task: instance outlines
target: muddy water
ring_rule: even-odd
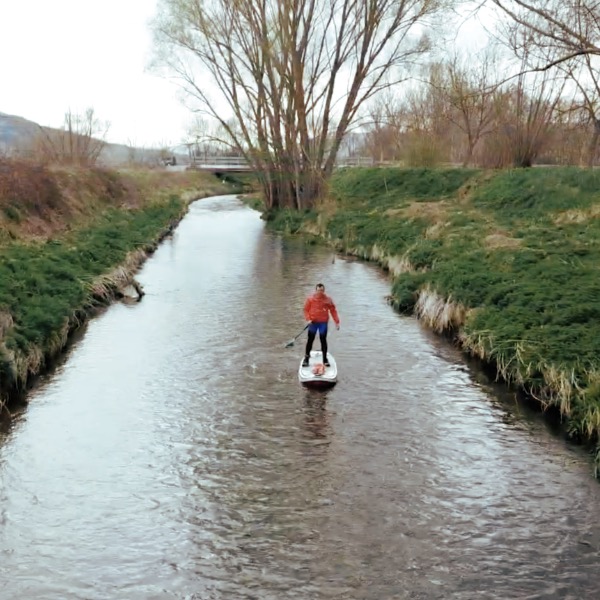
[[[164,243],[139,274],[148,295],[138,305],[116,305],[91,322],[62,365],[31,394],[30,403],[0,440],[0,598],[61,599],[353,599],[600,598],[600,486],[591,479],[589,458],[553,435],[543,421],[498,392],[481,373],[469,368],[456,350],[423,329],[415,320],[396,315],[384,301],[390,284],[374,266],[334,258],[328,250],[285,241],[266,232],[258,215],[229,196],[196,202],[172,239]],[[283,345],[303,327],[302,302],[317,281],[323,281],[338,304],[343,329],[330,333],[330,346],[340,369],[339,385],[325,393],[306,392],[295,379],[303,344],[285,350]]]

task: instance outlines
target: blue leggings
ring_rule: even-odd
[[[310,354],[317,332],[319,333],[323,358],[324,361],[327,357],[327,321],[322,323],[311,323],[308,328],[308,338],[305,351],[307,358]]]

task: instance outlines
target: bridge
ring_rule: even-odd
[[[209,171],[215,173],[220,173],[251,172],[253,169],[244,157],[226,156],[196,156],[191,158],[189,168],[199,170]],[[375,162],[371,157],[340,157],[336,162],[336,168],[348,167],[374,166]]]
[[[190,168],[214,172],[249,172],[253,170],[246,159],[242,157],[212,156],[197,156],[191,158]]]

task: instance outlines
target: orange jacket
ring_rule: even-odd
[[[337,326],[340,322],[335,305],[332,299],[328,296],[324,294],[322,296],[315,293],[307,298],[304,305],[304,315],[306,320],[319,323],[328,322],[330,313]]]

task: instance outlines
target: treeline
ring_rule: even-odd
[[[443,49],[429,55],[428,64],[419,76],[414,75],[402,85],[393,86],[373,100],[363,113],[362,135],[358,137],[350,152],[370,155],[375,161],[398,163],[414,166],[428,166],[444,163],[498,168],[507,167],[527,167],[537,164],[593,166],[599,163],[600,115],[600,9],[596,3],[580,0],[565,4],[555,0],[492,0],[479,6],[478,13],[484,12],[491,31],[488,45],[478,52],[468,51],[469,41],[459,34],[457,43],[444,45]]]
[[[380,97],[369,109],[365,131],[351,149],[354,154],[371,156],[376,163],[400,163],[410,166],[432,166],[446,163],[494,168],[515,167],[528,167],[535,164],[572,165],[594,165],[598,163],[598,125],[577,96],[571,98],[566,90],[571,90],[566,77],[549,71],[531,73],[524,70],[506,81],[498,81],[501,71],[499,67],[500,59],[487,51],[476,61],[457,58],[430,64],[424,78],[413,85],[407,93],[399,95],[392,91]]]

